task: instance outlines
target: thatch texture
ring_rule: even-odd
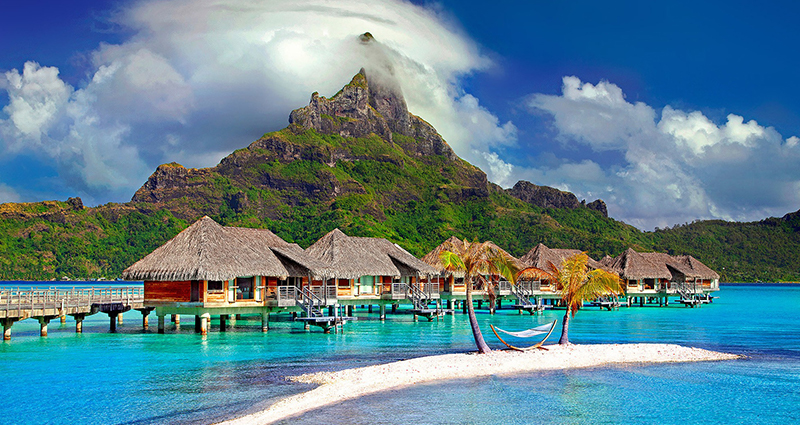
[[[386,239],[348,236],[338,229],[334,229],[316,242],[306,250],[307,254],[327,265],[334,276],[338,278],[354,279],[364,276],[391,276],[396,277],[435,274],[436,271],[406,251]]]
[[[560,268],[563,261],[568,258],[577,254],[581,254],[583,251],[576,249],[553,249],[548,247],[541,243],[532,249],[522,257],[520,259],[526,266],[533,267],[550,272],[550,263],[557,268]],[[607,267],[589,257],[587,265],[591,269],[599,269],[597,268],[609,269]]]
[[[402,276],[423,275],[433,275],[438,274],[438,270],[414,256],[398,245],[382,238],[358,238],[365,240],[367,247],[388,256],[401,273]]]
[[[685,255],[681,256],[671,256],[672,264],[679,264],[689,271],[685,273],[686,277],[690,278],[714,280],[720,278],[719,274],[692,256],[690,255]]]
[[[463,245],[463,241],[454,236],[452,236],[423,257],[422,261],[434,268],[439,274],[443,274],[452,275],[458,278],[464,277],[464,272],[460,271],[447,271],[441,261],[441,253],[445,251],[452,250],[454,246],[459,246]],[[490,248],[507,257],[513,259],[517,267],[521,269],[526,267],[526,265],[491,241],[486,241]]]
[[[199,280],[231,280],[237,277],[262,276],[288,277],[325,274],[328,268],[299,252],[289,244],[268,230],[223,227],[208,217],[204,217],[125,270],[122,275],[126,280],[174,281]],[[276,255],[271,246],[277,251],[292,251],[294,256],[288,262]]]
[[[454,236],[452,236],[423,257],[422,261],[431,266],[440,273],[447,273],[441,260],[441,253],[452,248],[455,244],[461,244],[464,242]],[[452,273],[458,277],[463,277],[463,272]]]
[[[617,257],[611,267],[613,271],[620,275],[621,278],[628,280],[636,280],[648,278],[659,279],[672,279],[672,274],[668,268],[665,261],[661,261],[657,256],[648,257],[629,248]]]

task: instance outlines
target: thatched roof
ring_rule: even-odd
[[[454,245],[463,243],[462,241],[454,236],[452,236],[445,241],[423,257],[422,260],[424,262],[436,269],[437,271],[441,272],[445,271],[444,266],[441,261],[441,253],[447,250]]]
[[[702,279],[719,279],[720,275],[716,272],[692,256],[690,255],[685,255],[681,256],[675,256],[671,257],[674,263],[678,263],[686,266],[690,271],[690,273],[685,276]]]
[[[379,238],[353,237],[346,235],[338,229],[334,229],[309,247],[305,252],[328,266],[332,274],[338,278],[354,279],[363,276],[413,276],[427,274],[436,274],[435,270],[395,244],[385,239]]]
[[[289,276],[326,275],[327,269],[324,265],[305,255],[297,245],[289,244],[268,230],[223,227],[207,216],[199,220],[155,250],[123,271],[122,277],[129,280],[175,281],[198,280],[230,280],[237,277],[260,276],[273,276],[284,278]]]
[[[454,272],[445,270],[444,266],[441,261],[441,253],[452,248],[454,246],[459,246],[463,244],[463,241],[454,236],[452,236],[423,257],[422,261],[434,268],[439,273],[444,273],[451,274],[457,277],[463,277],[465,273],[458,271]],[[489,247],[506,256],[514,260],[518,268],[523,268],[527,266],[515,257],[514,257],[494,243],[490,241],[486,241]]]
[[[523,256],[519,260],[530,267],[535,267],[542,270],[549,271],[551,262],[555,267],[560,268],[562,263],[565,259],[577,254],[581,254],[583,251],[576,249],[556,249],[550,248],[540,243]],[[606,268],[600,263],[589,257],[587,264],[589,268],[595,269],[602,268]]]
[[[672,274],[663,260],[658,256],[648,256],[637,252],[629,248],[617,257],[611,267],[613,271],[619,274],[621,278],[625,279],[636,280],[648,278],[661,279],[668,279],[672,278]]]

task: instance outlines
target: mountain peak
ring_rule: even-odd
[[[361,68],[351,81],[332,97],[327,98],[314,92],[307,106],[292,111],[289,118],[290,127],[313,129],[323,134],[337,134],[343,137],[364,137],[375,134],[393,143],[393,134],[400,134],[416,140],[419,154],[428,154],[443,155],[453,160],[457,157],[450,147],[430,124],[409,112],[399,84],[390,71],[374,72]]]

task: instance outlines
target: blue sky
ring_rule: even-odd
[[[800,100],[797,80],[798,6],[773,2],[607,2],[586,1],[478,2],[325,1],[185,0],[110,2],[80,0],[68,2],[18,2],[4,7],[0,27],[0,202],[83,197],[87,205],[127,201],[159,163],[177,161],[189,167],[214,166],[224,154],[246,145],[263,133],[284,127],[290,110],[304,105],[312,91],[333,95],[362,66],[384,69],[389,62],[412,111],[430,121],[461,156],[482,168],[493,181],[507,188],[522,179],[575,192],[583,200],[605,199],[611,216],[647,230],[700,219],[755,220],[800,209]],[[380,51],[364,50],[354,36],[370,30],[380,43]]]

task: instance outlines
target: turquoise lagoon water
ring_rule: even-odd
[[[260,333],[260,320],[243,320],[223,334],[215,324],[206,338],[194,333],[192,317],[185,317],[180,330],[169,324],[165,335],[141,331],[141,313],[127,312],[117,334],[108,334],[108,317],[100,314],[86,318],[83,334],[75,334],[71,318],[63,325],[52,321],[48,338],[38,337],[38,323],[30,319],[14,324],[12,341],[0,344],[0,389],[4,395],[0,423],[79,423],[93,424],[210,423],[264,408],[284,396],[307,390],[310,386],[285,383],[284,376],[322,370],[334,370],[427,355],[473,350],[473,340],[463,314],[432,322],[416,322],[402,309],[382,323],[376,316],[358,308],[359,321],[348,324],[343,333],[326,335],[315,329],[308,331],[280,314],[267,334]],[[571,341],[578,343],[646,342],[676,343],[749,355],[747,360],[682,364],[609,367],[448,381],[377,394],[312,411],[285,423],[344,423],[353,424],[398,423],[575,423],[797,423],[800,415],[800,285],[763,286],[726,284],[714,303],[695,310],[681,306],[624,308],[611,312],[588,308],[580,311],[571,325]],[[561,317],[564,311],[549,311],[535,317],[504,310],[493,316],[481,311],[478,317],[486,331],[490,323],[509,329],[523,329]],[[491,345],[500,348],[492,334],[485,336]]]

